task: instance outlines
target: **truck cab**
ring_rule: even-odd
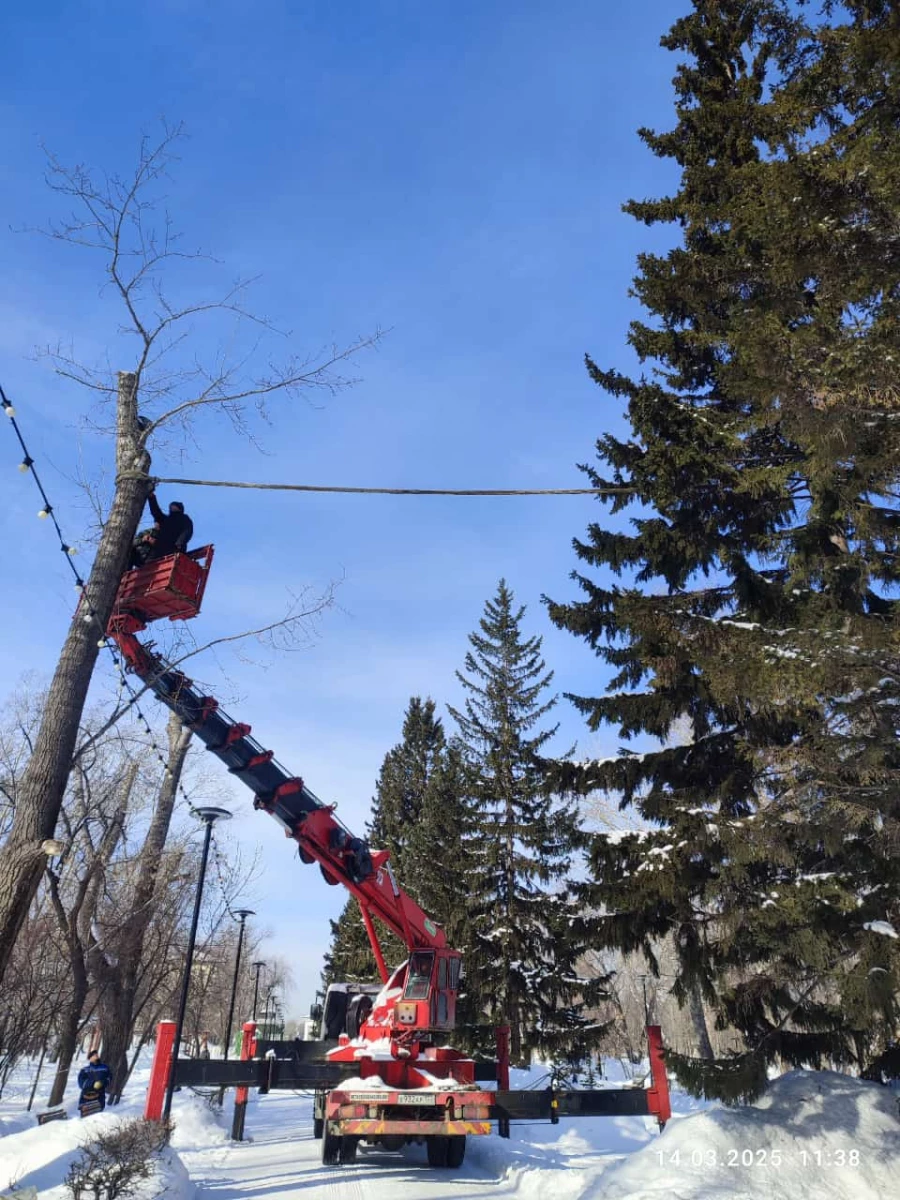
[[[460,954],[451,950],[442,948],[414,950],[407,962],[400,967],[388,983],[387,988],[402,989],[399,997],[394,1001],[392,1026],[399,1029],[438,1030],[452,1029],[455,1021],[455,1010],[460,974]]]

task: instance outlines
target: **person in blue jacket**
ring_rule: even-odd
[[[80,1091],[79,1105],[94,1101],[99,1102],[100,1110],[104,1110],[106,1103],[106,1092],[111,1082],[111,1072],[108,1066],[101,1061],[99,1053],[94,1049],[88,1056],[88,1064],[80,1070],[77,1080]]]

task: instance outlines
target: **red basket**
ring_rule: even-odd
[[[185,553],[176,553],[151,562],[142,567],[128,571],[123,577],[116,598],[114,615],[129,614],[145,623],[163,618],[174,620],[190,619],[199,613],[213,554],[214,547],[210,545]]]

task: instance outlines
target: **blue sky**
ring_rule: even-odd
[[[121,337],[99,258],[22,231],[65,212],[43,183],[43,143],[63,161],[127,172],[142,131],[155,136],[160,116],[187,126],[166,200],[188,243],[210,250],[225,266],[198,269],[197,292],[238,276],[256,277],[251,306],[292,332],[291,345],[303,352],[388,329],[379,349],[359,357],[353,389],[272,409],[273,426],[255,428],[265,454],[244,442],[221,421],[197,421],[193,443],[159,449],[153,470],[161,475],[334,484],[428,487],[577,487],[598,435],[623,429],[619,405],[591,384],[582,365],[585,351],[602,364],[634,369],[624,335],[637,310],[627,293],[638,251],[664,246],[667,233],[643,229],[619,211],[625,199],[664,193],[673,176],[637,139],[637,127],[670,125],[674,61],[657,43],[686,0],[651,0],[629,5],[570,0],[547,3],[300,2],[50,0],[7,7],[0,21],[4,86],[0,100],[1,264],[0,371],[70,541],[83,535],[89,515],[75,475],[110,476],[110,445],[84,425],[92,396],[55,374],[34,348],[63,341],[82,359],[129,368],[134,351]],[[410,694],[458,703],[455,675],[486,600],[504,576],[527,609],[525,632],[541,634],[558,690],[598,694],[605,675],[586,646],[549,626],[539,596],[574,597],[572,540],[604,511],[589,497],[496,499],[318,496],[180,489],[201,539],[216,542],[217,556],[204,614],[192,631],[199,641],[263,623],[283,610],[289,591],[343,582],[311,648],[286,656],[218,654],[192,669],[221,694],[234,712],[354,828],[362,830],[381,759],[397,739]],[[72,587],[9,438],[0,449],[0,528],[7,557],[7,618],[0,640],[0,691],[10,691],[24,671],[49,676],[71,612]],[[219,794],[240,813],[228,836],[261,847],[265,868],[251,901],[272,933],[271,946],[294,963],[296,1010],[312,997],[329,929],[344,897],[301,869],[275,824],[251,813],[246,798],[221,777]],[[615,752],[615,730],[591,736],[572,707],[561,701],[559,747],[576,742],[581,756]],[[217,330],[197,324],[190,346],[201,358],[215,352]]]

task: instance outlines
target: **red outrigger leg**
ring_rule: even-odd
[[[661,1131],[671,1116],[671,1106],[668,1079],[665,1066],[661,1027],[657,1025],[647,1026],[647,1032],[652,1085],[647,1094],[648,1111],[650,1115],[655,1115]]]
[[[176,1026],[176,1022],[164,1020],[158,1023],[155,1049],[145,1105],[144,1118],[150,1121],[161,1121],[163,1105],[170,1074],[175,1066],[173,1054]]]

